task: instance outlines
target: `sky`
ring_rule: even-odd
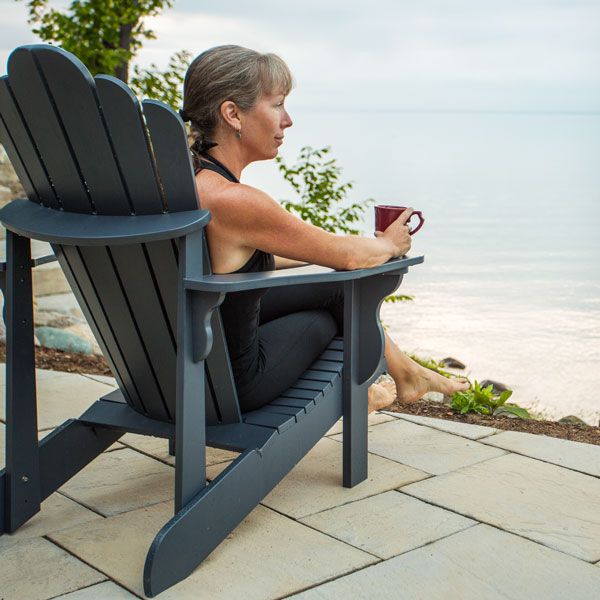
[[[295,77],[294,104],[297,109],[324,111],[363,111],[450,110],[562,112],[600,112],[600,0],[344,0],[305,0],[295,3],[270,0],[231,0],[226,3],[192,0],[175,0],[174,7],[147,21],[158,37],[146,43],[135,61],[143,67],[153,62],[164,68],[173,52],[186,49],[195,54],[218,44],[233,43],[281,55],[289,65]],[[13,47],[37,41],[27,24],[25,3],[12,0],[0,0],[0,72],[4,74],[7,55]],[[49,2],[57,8],[68,4],[64,0]]]

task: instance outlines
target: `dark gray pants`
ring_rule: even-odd
[[[324,350],[335,335],[343,335],[343,283],[311,284],[271,288],[261,299],[258,352],[257,369],[251,378],[238,393],[242,412],[254,410],[270,402],[286,391]]]

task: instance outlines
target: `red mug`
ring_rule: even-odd
[[[404,212],[408,208],[406,207],[390,205],[375,205],[375,230],[382,232]],[[415,210],[407,223],[410,235],[412,235],[418,231],[423,225],[425,221],[421,211]],[[419,219],[419,223],[415,229],[410,229],[410,220],[416,215]]]

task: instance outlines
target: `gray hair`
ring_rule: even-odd
[[[222,45],[207,50],[195,58],[190,65],[185,76],[182,117],[191,124],[192,152],[198,154],[217,144],[212,140],[221,120],[220,107],[224,101],[233,101],[243,112],[251,109],[262,94],[280,93],[287,95],[293,87],[293,78],[287,65],[280,57],[272,53],[262,54],[253,50],[235,45]]]

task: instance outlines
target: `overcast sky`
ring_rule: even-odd
[[[144,67],[153,62],[165,67],[171,53],[184,48],[196,54],[209,47],[229,42],[280,54],[290,65],[298,85],[292,95],[295,108],[318,110],[447,110],[600,111],[600,0],[344,0],[304,0],[295,3],[278,0],[231,0],[225,3],[196,0],[175,0],[175,6],[147,23],[157,34],[157,40],[148,42],[135,60]],[[7,55],[12,47],[36,41],[27,24],[25,4],[11,0],[0,0],[0,63],[4,74]],[[50,2],[55,6],[65,6],[67,2]]]

